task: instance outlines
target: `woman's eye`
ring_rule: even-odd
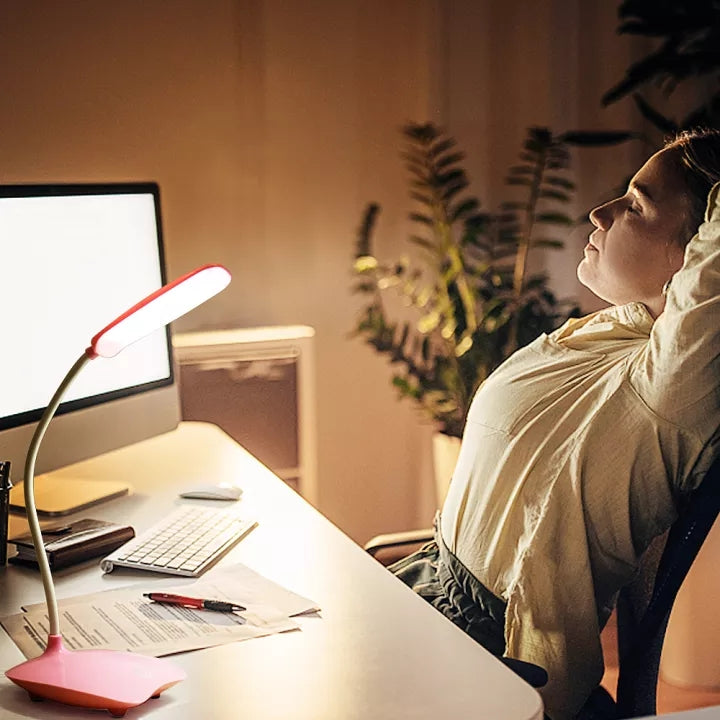
[[[634,205],[628,205],[626,209],[627,212],[633,214],[639,214],[639,208],[638,208]]]

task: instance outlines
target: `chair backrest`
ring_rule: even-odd
[[[619,668],[617,695],[618,718],[632,718],[656,714],[657,684],[662,647],[669,617],[678,591],[720,511],[720,456],[712,465],[699,486],[689,497],[679,516],[666,535],[651,546],[643,559],[643,567],[637,579],[621,591],[617,605]]]

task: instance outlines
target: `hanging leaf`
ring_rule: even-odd
[[[641,114],[644,118],[650,121],[653,125],[664,133],[676,133],[680,127],[671,119],[666,117],[656,110],[638,94],[634,93],[633,99]]]
[[[477,210],[479,206],[479,202],[474,198],[467,198],[454,207],[450,215],[449,220],[452,223]]]
[[[433,241],[427,239],[420,236],[415,235],[411,235],[409,239],[412,243],[428,250],[432,253],[437,253],[437,248]]]
[[[548,175],[544,175],[544,182],[551,185],[564,188],[568,190],[575,190],[575,184],[570,180],[566,178],[558,176]]]
[[[537,239],[533,241],[533,246],[539,248],[562,249],[564,246],[564,242],[560,240],[544,239]]]
[[[560,224],[570,226],[574,224],[571,218],[563,213],[553,212],[549,212],[545,213],[539,213],[535,215],[535,222],[542,223],[547,223]]]
[[[456,195],[467,187],[467,183],[453,183],[455,184],[450,184],[442,191],[440,196],[442,200],[445,207],[449,205],[451,201]]]
[[[431,226],[434,224],[433,220],[427,216],[416,212],[411,212],[408,217],[412,220],[429,226]]]
[[[570,145],[589,147],[597,147],[620,144],[638,137],[638,134],[630,131],[573,131],[562,135],[563,140]]]
[[[368,272],[377,268],[378,264],[377,260],[374,256],[366,255],[357,257],[353,265],[353,269],[358,273]]]
[[[548,198],[558,200],[562,202],[569,202],[571,198],[569,194],[556,190],[542,189],[544,190],[540,190],[539,197],[542,198]]]
[[[455,140],[451,138],[445,138],[432,142],[428,150],[429,157],[435,159],[442,155],[456,146]]]
[[[455,348],[455,356],[460,357],[469,351],[472,346],[472,337],[466,334],[460,341]]]
[[[439,158],[436,163],[436,168],[441,169],[454,165],[462,161],[465,157],[463,153],[458,152],[456,153],[450,153]]]
[[[537,169],[532,165],[523,165],[519,166],[514,166],[509,169],[509,175],[533,175]]]
[[[532,182],[530,179],[522,177],[508,177],[506,180],[506,184],[511,185],[528,186],[532,186]]]
[[[428,206],[431,205],[431,197],[427,194],[415,191],[411,191],[409,194],[411,198],[419,202],[424,205]]]
[[[434,311],[425,315],[418,321],[417,326],[419,332],[426,335],[428,334],[437,328],[440,322],[440,314],[436,311]]]

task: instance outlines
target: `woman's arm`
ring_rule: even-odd
[[[686,248],[683,266],[672,279],[664,311],[654,324],[646,351],[634,360],[629,370],[630,384],[653,412],[696,436],[703,445],[716,435],[720,426],[720,182],[709,193],[705,221]]]

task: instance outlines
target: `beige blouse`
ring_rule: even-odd
[[[684,266],[673,278],[664,311],[655,323],[643,304],[632,303],[568,321],[563,327],[513,354],[479,389],[470,408],[458,463],[442,512],[441,531],[446,544],[482,583],[508,603],[505,630],[508,655],[546,667],[550,678],[542,693],[548,715],[554,720],[572,718],[604,674],[599,634],[613,607],[618,590],[635,572],[640,556],[653,537],[665,531],[674,520],[676,497],[698,485],[720,440],[720,183],[711,192],[705,222],[686,248]]]

